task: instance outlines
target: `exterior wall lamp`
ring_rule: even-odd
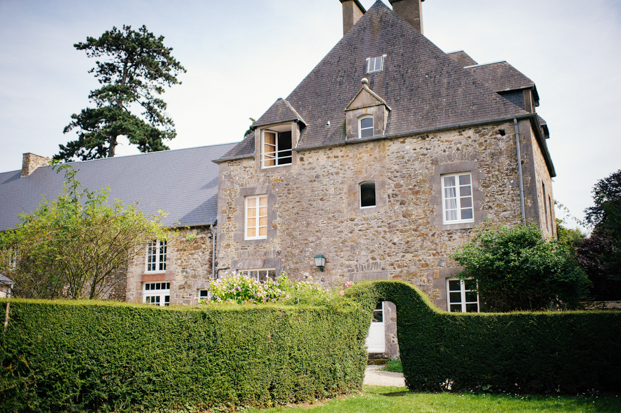
[[[324,270],[326,259],[322,254],[319,254],[314,257],[315,265],[319,268],[322,273]]]

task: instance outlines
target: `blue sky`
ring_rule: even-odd
[[[29,152],[50,156],[58,152],[58,144],[74,139],[73,133],[63,135],[62,130],[70,121],[70,116],[88,105],[87,94],[99,85],[88,71],[94,63],[72,47],[89,36],[97,37],[106,30],[128,24],[136,28],[144,24],[155,34],[166,36],[165,44],[174,49],[173,54],[189,71],[181,77],[183,84],[168,90],[163,97],[169,103],[168,112],[175,121],[178,137],[168,144],[173,149],[239,141],[249,124],[248,117],[258,118],[277,98],[286,96],[342,37],[341,5],[338,0],[169,1],[111,0],[104,2],[77,0],[36,1],[32,0],[0,0],[0,172],[20,169],[22,153]],[[445,52],[464,50],[480,64],[505,60],[536,82],[541,99],[538,113],[547,120],[552,135],[548,143],[557,173],[553,188],[555,199],[568,207],[573,215],[582,218],[584,209],[591,205],[591,190],[596,181],[621,168],[621,57],[618,52],[621,41],[621,2],[614,0],[524,0],[520,2],[492,0],[428,0],[423,3],[424,34]],[[126,146],[116,149],[120,155],[138,153],[135,149]],[[368,9],[374,1],[360,0]]]

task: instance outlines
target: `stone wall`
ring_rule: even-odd
[[[408,281],[426,293],[440,309],[446,309],[446,278],[455,275],[459,270],[449,258],[450,254],[470,237],[474,226],[487,219],[492,223],[517,224],[520,220],[520,203],[514,129],[512,121],[475,128],[463,128],[416,136],[351,143],[340,146],[299,151],[291,166],[257,170],[255,159],[249,158],[220,164],[218,211],[218,239],[217,266],[235,269],[270,268],[287,271],[293,279],[311,278],[328,286],[338,286],[350,280],[375,279],[396,279]],[[456,172],[472,172],[476,222],[467,224],[447,225],[442,223],[440,174]],[[269,202],[268,239],[244,241],[244,196],[261,192],[268,194]],[[358,202],[358,184],[367,181],[375,181],[378,201],[375,208],[360,209]],[[319,272],[312,259],[318,253],[327,257],[325,272]],[[533,172],[528,178],[536,183]]]
[[[207,226],[176,230],[167,243],[167,264],[165,273],[146,274],[146,247],[142,247],[133,261],[129,263],[127,274],[127,301],[134,302],[143,302],[142,290],[143,282],[152,282],[165,281],[170,282],[171,295],[170,299],[172,305],[189,305],[194,303],[200,289],[206,288],[212,275],[212,235],[211,228]]]

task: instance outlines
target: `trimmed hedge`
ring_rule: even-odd
[[[520,393],[570,393],[595,388],[599,390],[618,390],[621,385],[621,312],[535,312],[459,314],[436,310],[425,295],[410,285],[402,282],[382,281],[370,283],[359,283],[346,292],[368,309],[380,300],[392,301],[397,306],[397,333],[406,384],[411,391],[467,390]]]
[[[519,393],[574,392],[588,389],[617,390],[621,385],[621,312],[591,312],[480,314],[453,314],[434,309],[426,296],[410,285],[402,282],[380,281],[356,284],[345,292],[361,304],[359,308],[345,310],[319,307],[288,307],[275,305],[203,308],[191,307],[164,308],[114,303],[10,300],[10,320],[0,346],[0,411],[46,412],[51,411],[195,411],[212,407],[265,406],[302,401],[349,392],[361,388],[367,357],[364,344],[376,302],[386,300],[396,303],[399,346],[407,386],[413,391],[470,390]],[[4,310],[8,300],[0,300]]]
[[[214,407],[253,405],[263,406],[302,401],[349,392],[361,388],[366,362],[364,343],[371,316],[359,310],[341,310],[306,307],[253,306],[208,308],[184,307],[159,308],[139,305],[83,302],[39,301],[10,299],[10,323],[2,338],[0,384],[0,410],[41,412],[58,411],[159,411],[173,409],[191,411]],[[7,308],[4,299],[1,308]]]

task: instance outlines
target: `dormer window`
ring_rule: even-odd
[[[292,164],[292,133],[290,124],[285,126],[267,129],[262,131],[262,139],[261,146],[262,150],[261,159],[261,168],[268,168]]]
[[[383,66],[384,58],[387,56],[385,55],[377,57],[367,58],[367,73],[373,73],[380,72],[383,70]]]
[[[359,134],[359,138],[374,137],[374,121],[373,116],[366,116],[359,119],[359,128],[358,126]]]

